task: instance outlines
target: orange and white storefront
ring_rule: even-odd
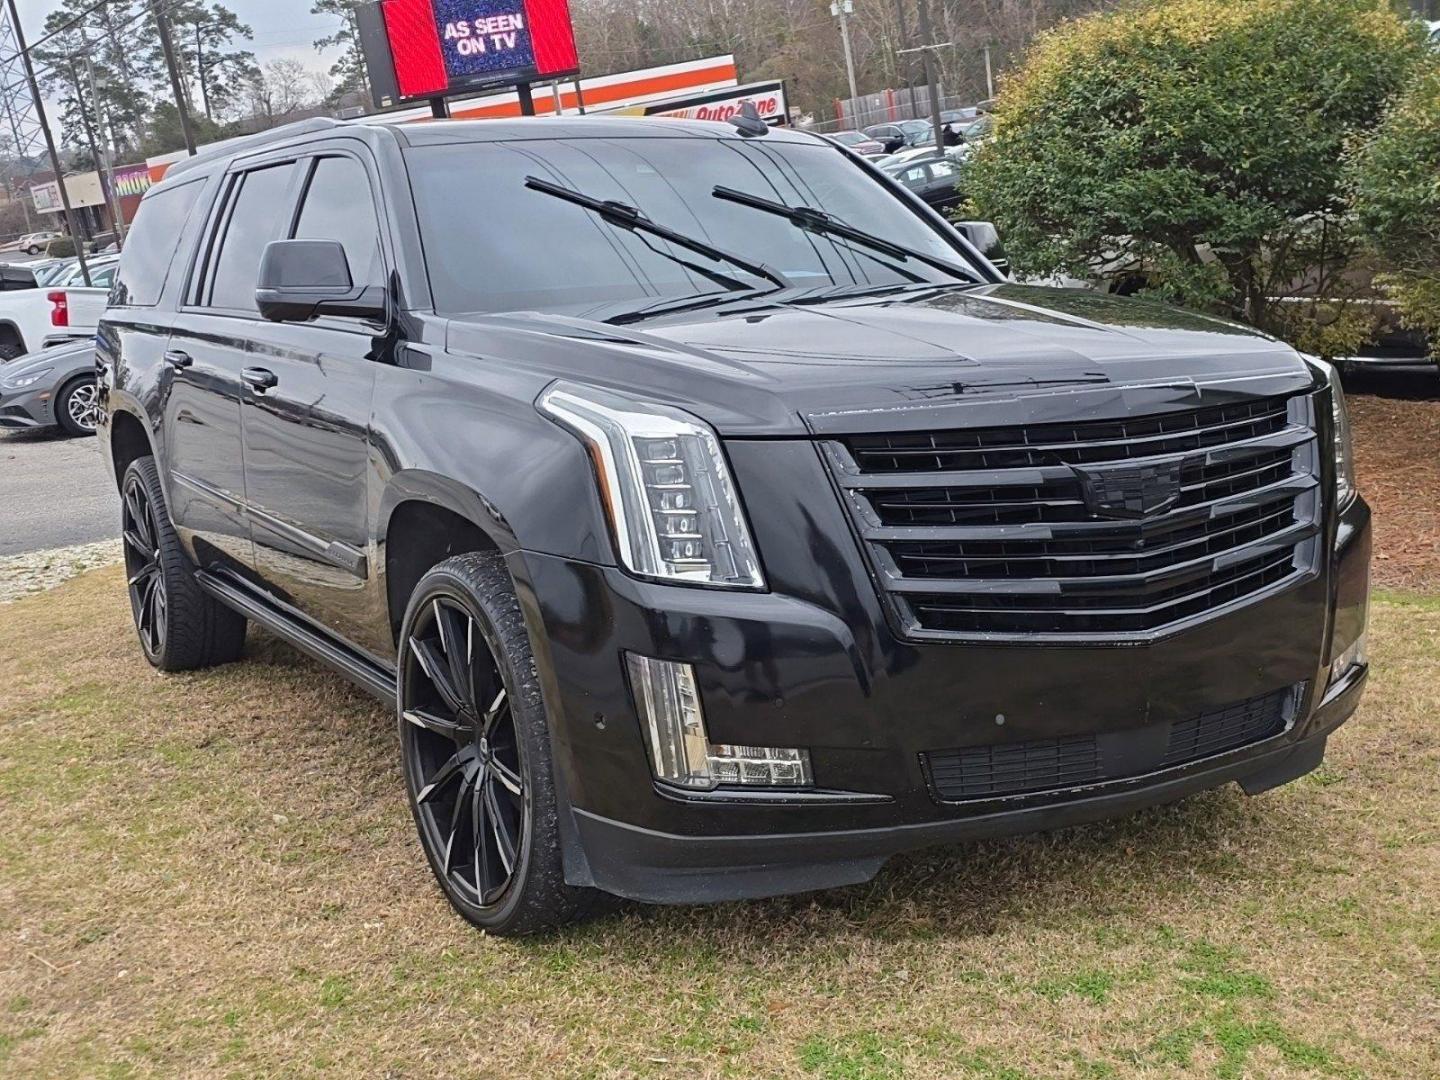
[[[537,115],[576,114],[586,112],[644,116],[671,116],[695,119],[724,119],[737,113],[744,101],[750,101],[768,123],[787,123],[787,107],[783,83],[761,83],[740,87],[735,59],[729,55],[562,83],[553,88],[538,83],[532,90]],[[513,91],[479,97],[454,99],[449,103],[452,118],[468,120],[521,116],[520,96]],[[151,180],[158,183],[170,166],[186,158],[183,151],[147,159]],[[396,122],[427,122],[433,119],[430,109],[422,107],[394,111],[383,115]],[[200,147],[202,151],[226,146],[226,142]]]

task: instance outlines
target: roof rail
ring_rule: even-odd
[[[260,133],[229,139],[216,144],[195,156],[183,159],[170,167],[166,174],[167,178],[179,174],[199,165],[219,158],[228,157],[296,137],[346,126],[346,122],[327,117],[313,117],[277,127]]]

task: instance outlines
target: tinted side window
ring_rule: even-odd
[[[187,221],[203,186],[202,182],[195,181],[176,187],[160,189],[143,200],[135,221],[127,237],[111,299],[116,306],[153,306],[158,302]]]
[[[354,285],[384,286],[384,274],[380,243],[379,223],[366,171],[360,161],[347,157],[328,157],[317,162],[306,193],[294,239],[338,241],[344,246]]]
[[[233,205],[211,276],[209,306],[240,311],[257,311],[255,295],[264,248],[272,241],[279,238],[288,222],[286,197],[295,165],[289,163],[248,172],[241,178],[239,192],[232,197]]]

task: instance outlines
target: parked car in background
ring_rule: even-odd
[[[958,186],[959,170],[956,162],[948,157],[936,155],[932,152],[930,156],[881,166],[883,171],[937,210],[947,210],[960,204],[964,200]]]
[[[91,286],[85,286],[78,262],[66,262],[47,275],[47,280],[36,289],[0,293],[0,363],[67,341],[93,337],[115,276],[119,260],[112,258],[90,260]]]
[[[33,255],[43,253],[53,241],[61,239],[63,235],[57,232],[35,232],[21,237],[16,249]]]
[[[98,410],[94,338],[64,344],[0,365],[0,429],[23,429],[57,427],[74,436],[93,435],[96,429]]]
[[[1236,782],[1255,795],[1320,767],[1330,734],[1356,710],[1366,682],[1370,514],[1355,485],[1343,395],[1333,373],[1250,329],[1156,304],[1010,284],[942,217],[830,142],[792,130],[606,117],[411,124],[306,122],[181,163],[145,195],[99,335],[102,455],[122,495],[127,587],[143,656],[168,672],[239,659],[250,620],[307,651],[395,708],[404,783],[425,857],[455,910],[495,934],[538,932],[589,912],[604,893],[667,904],[731,900],[862,883],[901,850],[1093,822]]]
[[[895,153],[876,160],[875,164],[882,169],[886,169],[917,161],[931,160],[940,155],[956,163],[962,162],[969,153],[969,148],[963,144],[946,147],[942,154],[938,154],[932,142],[916,146],[905,147]]]
[[[893,154],[904,147],[917,145],[927,140],[933,141],[934,136],[932,122],[925,120],[904,120],[899,122],[876,125],[863,129],[863,133],[883,145],[886,153]]]
[[[884,144],[857,131],[842,131],[822,136],[864,157],[875,158],[885,156],[886,152]]]
[[[38,287],[38,282],[35,271],[30,265],[0,264],[0,292],[21,291]]]

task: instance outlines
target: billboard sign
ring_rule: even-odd
[[[568,0],[383,0],[360,10],[361,38],[379,106],[488,88],[563,77],[578,73],[579,66]]]

